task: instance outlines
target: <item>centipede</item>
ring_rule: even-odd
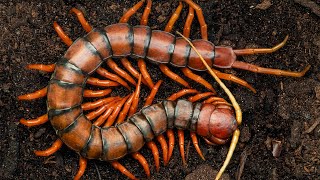
[[[199,147],[198,135],[209,145],[221,145],[230,142],[230,146],[227,157],[215,179],[219,179],[225,170],[235,149],[240,133],[239,128],[241,121],[238,117],[239,108],[235,106],[231,99],[231,103],[219,96],[211,84],[193,71],[209,71],[214,73],[218,78],[231,81],[243,86],[256,93],[256,90],[244,80],[233,75],[222,72],[215,69],[237,68],[257,73],[294,77],[302,77],[310,69],[309,65],[300,72],[266,68],[237,60],[237,56],[272,53],[285,45],[288,36],[279,44],[271,48],[241,49],[235,49],[225,46],[216,46],[208,40],[207,27],[201,7],[191,0],[182,0],[178,2],[177,7],[164,30],[153,30],[147,25],[152,6],[152,0],[141,0],[127,11],[117,24],[112,24],[102,28],[92,28],[80,10],[72,8],[70,12],[76,15],[87,35],[72,41],[57,22],[53,22],[54,29],[62,40],[69,48],[61,58],[54,64],[30,64],[26,68],[53,73],[46,87],[32,93],[19,96],[18,100],[33,100],[43,97],[47,97],[47,113],[37,118],[29,120],[22,118],[19,123],[29,127],[41,125],[50,122],[58,138],[47,150],[35,150],[36,156],[50,156],[60,149],[64,144],[79,155],[79,169],[73,179],[79,179],[84,175],[88,159],[95,159],[108,162],[116,169],[130,179],[138,179],[118,161],[126,156],[130,155],[140,163],[149,179],[151,175],[149,164],[146,159],[139,151],[144,147],[150,149],[153,155],[156,172],[160,167],[160,154],[155,140],[160,144],[162,151],[162,159],[164,166],[169,163],[175,144],[175,128],[177,132],[179,149],[183,164],[186,165],[184,145],[184,131],[188,130],[195,148],[201,158],[205,159]],[[158,65],[162,73],[185,88],[160,102],[152,104],[157,92],[163,81],[153,82],[148,71],[146,62]],[[189,8],[182,35],[188,38],[193,20],[196,14],[200,27],[201,39],[194,39],[189,44],[188,39],[177,36],[172,30],[184,6]],[[209,91],[202,93],[192,88],[187,81],[171,70],[167,65],[171,65],[175,69],[180,69],[186,77],[204,86]],[[140,25],[133,26],[128,24],[130,17],[136,13],[145,3],[146,5],[142,15]],[[142,108],[138,110],[141,85],[148,87],[151,91]],[[135,90],[126,96],[110,96],[113,89],[122,86],[130,91],[133,86]],[[129,59],[137,59],[139,71],[132,66]],[[103,88],[98,90],[85,89],[87,85]],[[105,62],[114,73],[102,67]],[[95,98],[95,101],[84,101],[85,98]],[[99,75],[105,79],[94,77],[95,73]],[[122,69],[117,63],[121,63],[126,70]],[[181,97],[190,94],[189,98]]]

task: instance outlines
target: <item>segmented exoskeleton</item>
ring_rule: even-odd
[[[84,88],[87,83],[98,84],[89,76],[96,72],[104,73],[100,68],[101,64],[105,61],[112,64],[111,58],[121,58],[129,56],[135,58],[146,59],[163,67],[163,64],[170,64],[177,67],[187,67],[194,70],[201,71],[208,70],[186,40],[169,33],[170,29],[164,31],[152,30],[147,26],[142,25],[136,26],[130,26],[123,20],[117,24],[110,25],[102,29],[92,29],[85,21],[79,20],[89,33],[85,36],[72,43],[65,36],[60,35],[66,44],[71,45],[64,55],[50,70],[54,70],[48,86],[38,94],[47,95],[48,118],[62,142],[85,158],[90,159],[97,159],[114,162],[128,154],[137,152],[147,143],[160,136],[165,132],[175,128],[182,130],[189,130],[201,136],[210,144],[225,144],[232,134],[238,139],[239,135],[237,127],[241,122],[237,122],[232,107],[223,100],[216,100],[222,104],[196,103],[182,99],[175,101],[168,100],[145,107],[138,112],[128,117],[126,121],[115,126],[110,126],[113,122],[101,126],[104,122],[93,124],[88,116],[83,114],[83,98],[86,93]],[[201,25],[202,39],[192,40],[193,44],[210,67],[229,68],[233,67],[263,73],[300,77],[308,70],[309,66],[301,73],[263,68],[235,60],[237,55],[242,55],[273,52],[284,45],[285,41],[273,48],[267,49],[252,49],[234,50],[229,47],[216,47],[210,42],[206,40],[206,27],[200,7],[190,0],[184,0],[190,5],[189,14],[195,9]],[[244,81],[233,77],[226,76],[220,72],[220,78],[232,80],[249,88],[254,91],[252,87]],[[116,104],[121,108],[124,103],[137,96],[124,97],[118,105],[117,101],[121,99],[113,99],[112,105]],[[117,163],[111,164],[130,178],[136,178]],[[129,11],[135,12],[145,1],[141,1]],[[76,178],[81,178],[83,171],[81,166]],[[81,12],[73,8],[73,12],[83,18]],[[27,96],[20,96],[20,99],[34,99]],[[114,81],[114,86],[123,83]],[[56,30],[59,34],[59,26],[55,25]],[[109,90],[102,93],[109,94]],[[131,16],[125,15],[124,19]],[[213,87],[206,86],[209,90]],[[186,23],[190,27],[192,23]],[[27,124],[23,119],[22,123]],[[115,109],[115,106],[110,106]]]

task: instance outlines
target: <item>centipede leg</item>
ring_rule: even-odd
[[[134,76],[137,80],[139,77],[140,73],[131,65],[130,61],[126,58],[122,58],[121,61],[122,64],[126,70],[130,72],[132,76]],[[148,86],[148,85],[144,78],[142,78],[142,83],[147,86]],[[151,88],[150,86],[149,88]]]
[[[77,16],[78,20],[84,29],[87,33],[91,31],[92,29],[92,28],[87,21],[84,16],[82,12],[79,10],[75,8],[72,8],[70,11],[70,13],[74,13]]]
[[[212,85],[207,81],[200,76],[196,74],[193,73],[190,69],[185,67],[186,68],[181,68],[181,69],[185,76],[201,84],[211,91],[215,93],[216,93],[216,92]]]
[[[159,172],[160,165],[159,156],[159,151],[156,145],[153,141],[148,142],[146,143],[147,147],[151,150],[154,158],[155,163],[156,171]]]
[[[109,80],[104,80],[96,78],[90,77],[88,78],[86,83],[92,85],[103,87],[112,87],[119,86],[121,85],[117,82],[116,82]]]
[[[151,77],[146,68],[146,64],[144,60],[142,59],[138,59],[138,66],[142,75],[142,76],[146,81],[149,87],[151,88],[155,85],[154,84],[152,80]]]
[[[87,165],[87,159],[81,156],[80,155],[79,162],[79,168],[77,173],[74,178],[74,180],[79,180],[83,175],[86,169]]]
[[[148,179],[150,178],[150,169],[147,161],[146,160],[143,155],[138,152],[133,153],[131,154],[133,158],[139,161],[139,162],[142,166],[143,167]]]
[[[119,22],[122,23],[126,23],[133,14],[137,12],[138,8],[139,10],[140,8],[143,4],[145,0],[142,0],[140,1],[128,10],[121,18]]]
[[[114,109],[112,113],[108,118],[106,124],[105,123],[104,127],[108,127],[112,125],[114,125],[112,124],[116,121],[115,120],[119,113],[122,107],[126,101],[130,96],[131,95],[127,95],[127,96],[122,99],[122,100],[118,102]]]
[[[114,98],[120,98],[118,97],[107,97],[107,98],[96,100],[98,101],[91,102],[87,102],[82,104],[81,106],[84,111],[94,109],[101,106],[106,104],[114,100],[116,99]]]
[[[162,134],[158,136],[157,135],[157,140],[160,144],[162,149],[163,155],[163,159],[165,167],[168,163],[168,145],[163,135]]]
[[[54,29],[58,35],[67,46],[71,46],[71,45],[73,42],[66,34],[61,27],[55,20],[53,24],[54,28]]]
[[[173,151],[175,142],[174,133],[173,129],[169,129],[167,130],[168,146],[168,161],[170,161]]]
[[[126,72],[119,67],[110,57],[107,61],[107,65],[115,72],[120,76],[125,79],[129,82],[134,85],[136,85],[136,83],[134,79]]]
[[[83,93],[83,97],[102,97],[107,95],[111,93],[113,91],[110,89],[105,89],[103,90],[84,90]]]
[[[128,114],[130,116],[136,112],[137,110],[140,93],[141,83],[141,78],[142,78],[140,74],[138,81],[137,86],[136,84],[136,89],[134,94],[133,101]]]
[[[185,2],[195,10],[197,15],[200,26],[201,33],[202,37],[202,39],[208,40],[207,29],[207,25],[205,21],[201,7],[195,3],[191,0],[182,0]]]
[[[117,103],[115,102],[109,106],[110,107],[106,109],[102,115],[98,117],[96,121],[92,124],[94,125],[99,126],[101,126],[111,114],[114,110],[117,105]]]
[[[163,73],[170,78],[175,81],[187,88],[190,88],[190,85],[187,83],[189,82],[187,82],[178,75],[170,70],[171,69],[167,68],[169,67],[163,64],[161,64],[159,65],[161,72],[162,70],[162,74]]]
[[[31,127],[43,124],[47,122],[48,122],[48,115],[46,114],[43,115],[37,118],[29,120],[23,119],[25,118],[20,119],[20,123],[26,126]]]
[[[228,80],[236,83],[248,88],[249,89],[253,92],[256,93],[256,91],[249,83],[242,79],[238,77],[231,74],[223,73],[215,69],[212,69],[217,76],[221,79]]]
[[[98,74],[104,77],[113,81],[115,81],[119,83],[123,86],[130,90],[130,88],[128,84],[121,78],[115,74],[111,73],[105,69],[101,67],[99,67],[96,71]]]
[[[55,67],[55,64],[51,64],[47,65],[43,64],[30,64],[25,67],[28,69],[30,69],[42,71],[50,73],[54,71]]]
[[[184,131],[182,130],[178,130],[178,137],[179,145],[180,153],[182,160],[184,166],[186,166],[185,154],[184,149]]]
[[[122,174],[126,175],[129,179],[136,179],[136,177],[129,171],[117,161],[113,161],[112,163],[111,161],[111,165],[116,169],[119,170]]]
[[[198,142],[198,140],[195,132],[190,132],[190,137],[191,135],[192,142],[197,152],[202,159],[205,160],[205,159],[201,150],[200,149]]]
[[[173,101],[185,95],[190,94],[198,93],[198,91],[194,89],[183,89],[179,91],[178,92],[173,94],[169,97],[166,99],[169,100]]]
[[[44,88],[39,90],[38,90],[32,93],[22,95],[18,96],[18,100],[32,100],[37,99],[43,97],[45,97],[47,94],[47,87]]]
[[[110,107],[114,106],[119,99],[117,97],[115,100],[111,101],[111,102],[106,104],[102,106],[96,110],[89,113],[84,116],[86,116],[88,120],[92,120],[99,116],[100,115],[108,109],[110,109]]]
[[[119,116],[117,120],[116,124],[118,124],[122,123],[125,119],[128,113],[134,97],[134,93],[133,93],[126,102],[122,110],[119,114]]]
[[[207,92],[203,93],[197,94],[188,98],[189,101],[191,102],[195,102],[200,100],[201,99],[207,98],[207,97],[215,95],[215,93],[211,92]]]
[[[152,104],[152,102],[155,96],[158,91],[160,86],[163,81],[161,80],[159,80],[154,86],[151,91],[145,102],[144,107]]]
[[[34,153],[38,156],[49,156],[53,154],[57,151],[62,147],[63,143],[60,139],[57,139],[52,145],[52,146],[45,150],[39,151],[40,150],[35,150]]]
[[[239,61],[235,61],[232,66],[234,68],[246,70],[257,73],[268,74],[276,75],[281,76],[299,77],[300,77],[304,76],[306,72],[310,69],[311,66],[309,65],[306,66],[305,69],[300,72],[295,72],[283,70],[277,69],[267,68],[261,67],[251,64],[244,62]]]
[[[184,24],[183,34],[185,37],[189,37],[190,35],[191,27],[192,21],[193,23],[194,13],[194,9],[190,6],[189,5],[189,10],[188,15],[186,19],[185,26]]]

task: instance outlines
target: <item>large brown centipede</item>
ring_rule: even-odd
[[[205,138],[209,143],[224,144],[237,128],[236,122],[231,109],[229,105],[193,104],[188,100],[166,101],[143,108],[140,112],[133,115],[125,122],[115,127],[101,128],[92,124],[82,112],[82,99],[86,82],[94,80],[88,76],[96,71],[103,61],[107,59],[108,63],[113,64],[108,58],[132,56],[136,58],[145,58],[153,62],[162,64],[169,63],[178,67],[188,67],[195,70],[206,70],[199,58],[183,38],[177,38],[168,32],[151,30],[146,26],[131,26],[127,24],[121,23],[108,26],[102,30],[88,28],[90,33],[74,42],[60,61],[55,65],[55,69],[47,89],[48,103],[48,113],[50,122],[63,142],[86,158],[113,161],[118,159],[129,153],[138,152],[145,142],[151,141],[154,137],[159,136],[167,130],[175,127],[182,130],[187,129]],[[276,49],[234,50],[228,47],[216,47],[203,36],[203,40],[194,40],[193,43],[211,67],[228,68],[232,67],[245,69],[258,72],[291,76],[302,76],[307,71],[309,66],[301,73],[295,73],[287,71],[274,71],[236,61],[236,55],[272,52],[285,43],[281,43]],[[197,7],[192,1],[186,0],[190,7],[197,9]],[[240,80],[236,82],[251,88]],[[217,130],[216,122],[221,125]],[[113,163],[114,167],[120,164]],[[128,177],[133,178],[133,176],[127,174]]]

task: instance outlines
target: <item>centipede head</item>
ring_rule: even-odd
[[[221,105],[203,104],[199,117],[197,124],[197,133],[203,137],[209,145],[210,144],[225,144],[229,139],[237,128],[237,123],[233,110],[230,106],[225,105]]]

